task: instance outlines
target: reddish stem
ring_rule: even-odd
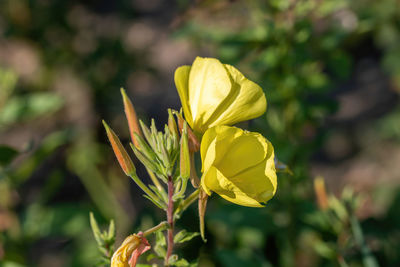
[[[174,207],[173,196],[174,190],[174,186],[171,175],[168,178],[168,198],[167,217],[167,221],[169,225],[169,227],[167,233],[167,247],[166,264],[168,267],[168,260],[172,254],[173,250],[174,242],[173,238],[174,222],[173,217]]]

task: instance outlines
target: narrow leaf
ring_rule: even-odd
[[[183,243],[189,241],[195,237],[200,235],[200,233],[196,232],[187,232],[186,230],[182,230],[175,235],[174,239],[174,243]]]

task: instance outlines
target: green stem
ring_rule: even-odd
[[[172,254],[174,245],[174,233],[173,235],[174,229],[174,203],[173,199],[174,185],[171,175],[168,178],[168,196],[167,217],[167,222],[168,220],[169,227],[167,231],[167,252],[165,260],[165,266],[169,266],[169,260]]]
[[[371,254],[370,250],[365,241],[362,229],[359,222],[357,218],[354,214],[351,214],[350,219],[351,226],[354,237],[357,244],[360,247],[363,258],[363,262],[365,267],[377,267],[379,266],[376,260],[372,254]]]
[[[168,226],[169,225],[167,221],[164,221],[162,222],[156,226],[153,227],[149,229],[144,232],[143,233],[144,236],[147,236],[157,231],[166,229]]]
[[[176,210],[174,214],[174,217],[178,217],[180,214],[181,213],[187,209],[194,201],[196,201],[199,195],[199,189],[196,189],[193,193],[182,202]]]

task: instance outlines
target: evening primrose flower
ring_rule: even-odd
[[[251,207],[263,207],[261,203],[265,203],[274,196],[277,186],[277,179],[274,161],[274,150],[272,144],[259,133],[249,132],[235,127],[225,126],[216,126],[206,131],[202,139],[200,151],[202,162],[202,170],[201,187],[209,196],[213,191],[225,199],[236,204]]]
[[[137,260],[139,256],[145,252],[150,249],[150,245],[145,237],[144,238],[141,232],[138,234],[133,234],[129,236],[125,239],[121,245],[115,252],[111,260],[111,267],[132,267],[136,266]]]
[[[209,128],[218,125],[232,125],[236,123],[258,117],[266,111],[266,98],[260,86],[249,80],[233,66],[226,64],[222,64],[219,60],[212,58],[205,58],[197,57],[191,66],[181,66],[175,72],[175,82],[180,98],[186,121],[196,133],[202,134]]]

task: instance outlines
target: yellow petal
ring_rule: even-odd
[[[228,179],[215,167],[211,167],[208,172],[203,175],[202,180],[202,185],[203,189],[207,192],[213,191],[218,194],[225,199],[236,204],[251,207],[263,207],[259,202],[252,198],[247,195],[236,186]]]
[[[116,250],[112,257],[111,262],[111,267],[129,267],[129,260],[132,254],[136,248],[140,245],[141,239],[140,237],[135,234],[128,236],[123,242],[120,247]]]
[[[214,127],[207,130],[203,136],[201,143],[201,149],[200,147],[202,161],[203,163],[202,172],[204,172],[209,168],[210,164],[214,164],[215,158],[216,160],[215,143],[218,141],[219,146],[218,155],[224,155],[229,148],[234,139],[244,133],[239,128],[226,126],[220,126],[218,127]],[[212,141],[215,144],[211,145]]]
[[[237,174],[234,176],[229,178],[230,183],[231,182],[244,193],[250,197],[260,202],[266,202],[273,197],[276,191],[277,184],[277,180],[275,166],[273,161],[273,157],[271,157],[257,165],[247,169],[242,172]]]
[[[191,68],[191,66],[182,66],[176,69],[174,78],[177,89],[182,105],[183,110],[184,112],[185,118],[189,125],[193,128],[193,121],[191,112],[189,104],[189,93],[188,89],[189,83],[189,75]]]
[[[217,126],[207,130],[203,137],[201,145],[201,156],[203,165],[201,185],[205,192],[210,195],[212,191],[217,193],[227,200],[240,205],[254,207],[262,207],[260,203],[267,202],[275,194],[277,185],[277,180],[274,159],[274,152],[272,144],[260,134],[244,131],[236,127],[222,126]]]
[[[255,118],[260,116],[266,111],[267,103],[264,92],[263,92],[262,88],[255,83],[249,80],[233,66],[225,64],[224,65],[232,80],[232,90],[231,95],[227,97],[227,101],[219,106],[220,113],[213,122],[210,122],[209,127],[217,125],[232,125],[239,122]]]
[[[231,80],[224,65],[219,60],[212,58],[203,58],[197,57],[192,65],[189,76],[189,100],[192,118],[194,123],[192,128],[197,132],[204,132],[208,127],[207,123],[217,108],[229,94],[231,90]]]
[[[245,132],[243,130],[233,127],[228,127],[235,129],[239,133],[243,133],[230,142],[218,145],[218,155],[214,164],[218,168],[224,171],[224,175],[229,177],[233,176],[242,171],[258,164],[265,159],[267,152],[267,145],[264,140],[266,140],[261,135],[257,133]],[[225,150],[221,153],[222,148]]]

